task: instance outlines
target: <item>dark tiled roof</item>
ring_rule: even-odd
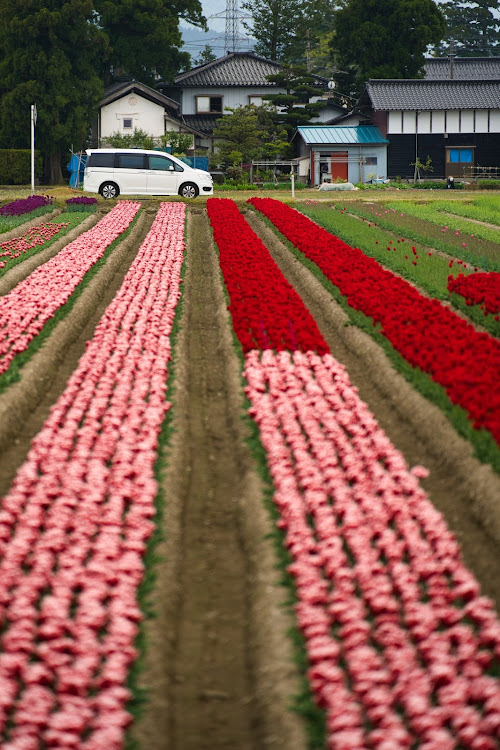
[[[251,52],[243,53],[230,53],[212,62],[197,67],[180,75],[175,79],[175,83],[184,87],[193,86],[239,86],[254,85],[270,86],[275,85],[266,80],[266,76],[276,74],[280,69],[280,64],[258,56]]]
[[[214,87],[227,86],[275,86],[275,84],[267,80],[266,76],[274,75],[282,69],[280,64],[247,51],[230,53],[214,61],[197,67],[176,77],[175,84],[183,88],[187,87],[210,86]],[[316,76],[319,85],[324,89],[328,79]]]
[[[500,57],[474,57],[466,58],[455,57],[453,61],[453,80],[475,80],[479,81],[492,80],[500,80]],[[424,69],[425,79],[430,80],[443,80],[450,79],[450,61],[448,57],[442,58],[432,58],[426,59]]]
[[[217,120],[223,115],[184,115],[183,118],[184,122],[190,127],[205,135],[211,135]]]
[[[103,99],[99,102],[99,107],[105,106],[130,93],[135,93],[143,97],[172,110],[179,110],[179,103],[156,90],[151,88],[144,84],[133,79],[126,81],[119,81],[112,84],[105,89]]]
[[[448,81],[413,79],[409,80],[401,79],[370,79],[365,88],[374,110],[416,110],[491,109],[500,107],[500,80],[476,81],[446,80]]]

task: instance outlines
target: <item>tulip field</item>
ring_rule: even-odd
[[[119,750],[134,746],[198,750],[230,746],[238,750],[265,746],[295,750],[496,750],[500,745],[500,624],[497,601],[483,590],[498,571],[498,543],[495,528],[478,528],[478,566],[463,534],[456,534],[433,498],[433,470],[399,448],[385,431],[336,354],[335,335],[306,303],[304,291],[288,270],[294,268],[322,290],[323,307],[341,304],[371,326],[377,346],[406,372],[411,388],[430,382],[433,388],[424,393],[457,431],[489,482],[492,518],[497,517],[500,458],[500,343],[495,333],[500,306],[500,273],[464,264],[454,276],[436,265],[436,277],[394,271],[392,242],[367,253],[305,215],[315,210],[257,196],[241,206],[231,199],[209,198],[197,220],[205,224],[209,241],[196,248],[190,230],[194,210],[177,200],[148,205],[149,223],[141,236],[135,231],[146,209],[139,200],[121,200],[89,228],[0,297],[0,415],[14,389],[28,389],[39,351],[52,344],[76,297],[84,300],[90,279],[103,272],[124,237],[134,246],[133,257],[84,342],[70,374],[26,444],[0,498],[0,747],[4,750]],[[225,309],[216,319],[206,307],[207,327],[225,327],[240,399],[234,417],[253,437],[246,448],[261,482],[256,490],[283,580],[288,593],[287,613],[292,621],[295,692],[278,710],[286,714],[294,704],[308,739],[280,740],[280,726],[259,735],[259,701],[248,692],[263,694],[262,705],[277,700],[272,690],[267,698],[248,651],[249,686],[233,705],[229,687],[193,688],[201,716],[211,700],[221,720],[196,734],[197,712],[189,707],[183,748],[173,740],[175,694],[189,681],[164,664],[162,688],[147,683],[148,610],[140,593],[155,564],[149,552],[159,530],[174,545],[178,533],[169,524],[169,499],[159,466],[175,459],[166,425],[180,416],[196,421],[196,405],[181,401],[183,385],[200,363],[188,359],[177,338],[187,337],[197,301],[193,280],[195,252],[205,253],[198,284],[208,275],[211,256]],[[169,721],[157,721],[158,738],[133,745],[138,687],[133,672],[142,664],[144,685]],[[193,623],[178,618],[182,599],[163,600],[160,570],[152,599],[165,614],[164,637],[168,642]],[[4,243],[0,264],[56,234],[62,225],[50,222]],[[211,574],[201,523],[196,532],[201,572],[177,571],[178,580]],[[228,717],[237,703],[248,719],[248,737],[232,736]],[[191,644],[183,674],[201,685],[208,675],[195,673],[197,648]],[[204,489],[222,520],[235,500]],[[201,380],[223,355],[219,346],[202,361]],[[209,456],[211,465],[237,449],[233,438]],[[201,620],[227,616],[209,604],[200,606]],[[239,574],[239,587],[252,599],[251,577]],[[10,444],[0,459],[7,467],[16,451]],[[411,425],[402,425],[413,445],[419,443]],[[216,648],[216,628],[201,650]],[[174,475],[190,473],[188,465],[170,467]],[[492,318],[488,328],[477,325],[480,316]],[[214,581],[224,600],[225,579]],[[239,618],[253,620],[251,605]],[[274,243],[280,243],[280,264],[274,256]],[[222,639],[221,650],[230,651],[232,642]],[[413,247],[409,263],[423,253]],[[227,593],[227,613],[236,606]],[[196,442],[197,429],[183,432]],[[270,646],[264,660],[277,659]],[[171,654],[182,652],[174,639]],[[285,628],[278,638],[291,639]]]

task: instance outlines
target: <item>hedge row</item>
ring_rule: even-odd
[[[22,185],[31,183],[31,151],[28,149],[0,149],[0,184],[5,185]],[[39,151],[35,151],[35,174],[38,178],[42,172],[42,158]]]

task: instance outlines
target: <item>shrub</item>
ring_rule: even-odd
[[[0,149],[0,183],[5,185],[9,184],[18,185],[29,184],[31,180],[31,151],[28,149]],[[39,151],[35,151],[35,174],[38,178],[42,172],[42,158]]]
[[[500,180],[492,179],[486,179],[482,180],[477,180],[477,189],[482,190],[500,190]]]

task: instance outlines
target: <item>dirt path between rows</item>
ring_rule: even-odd
[[[320,283],[290,252],[254,211],[247,209],[245,215],[253,229],[261,237],[284,274],[295,287],[315,318],[335,358],[345,366],[354,385],[394,444],[403,452],[409,466],[421,464],[430,469],[430,476],[422,483],[434,504],[443,514],[460,543],[465,561],[481,583],[483,592],[494,599],[500,611],[500,478],[491,468],[474,458],[471,445],[459,436],[441,411],[413,389],[405,379],[397,373],[380,347],[366,334],[348,322],[347,315]]]
[[[263,505],[262,488],[245,441],[246,433],[242,422],[243,398],[240,375],[241,365],[235,353],[217,259],[205,213],[191,211],[189,222],[186,277],[183,284],[184,300],[180,339],[176,347],[176,374],[174,400],[174,439],[167,454],[168,462],[163,485],[166,501],[164,526],[166,538],[159,551],[164,561],[158,571],[158,583],[153,596],[158,616],[147,624],[148,651],[142,685],[151,691],[151,701],[145,716],[132,733],[142,750],[262,750],[266,748],[305,749],[304,729],[296,715],[286,710],[298,688],[287,631],[292,623],[282,605],[287,595],[278,584],[275,556],[269,540],[270,520]]]

